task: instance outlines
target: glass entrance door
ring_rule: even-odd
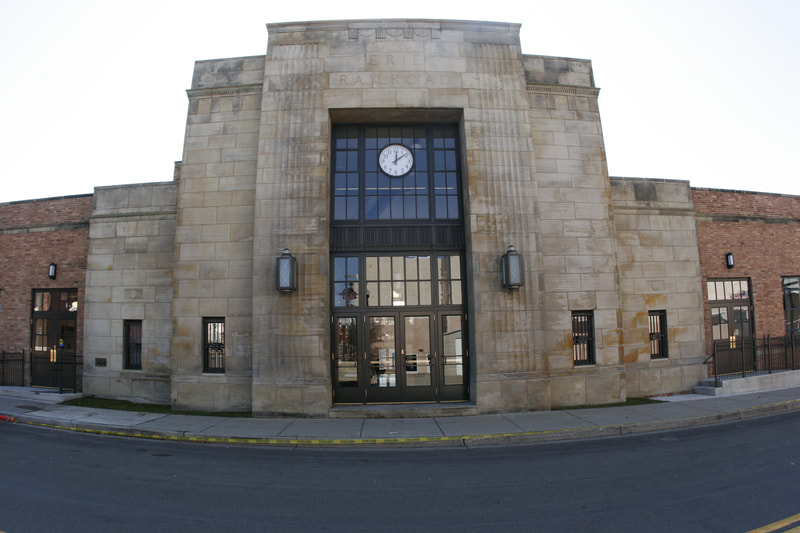
[[[397,316],[368,316],[367,321],[367,338],[365,343],[367,347],[365,376],[367,380],[365,401],[370,402],[402,401],[398,384],[397,335]]]
[[[466,348],[465,338],[464,316],[459,314],[442,313],[439,318],[438,332],[440,345],[439,367],[441,371],[439,394],[440,401],[462,401],[468,397],[468,377],[467,370],[468,352]]]
[[[463,337],[463,314],[447,313],[436,314],[406,312],[402,313],[365,313],[357,315],[334,317],[332,363],[334,402],[340,404],[463,401],[468,398],[468,356]]]
[[[431,335],[431,317],[427,315],[421,316],[403,316],[403,331],[401,351],[401,382],[403,386],[403,401],[436,401],[435,381],[436,359],[436,353],[433,349]]]

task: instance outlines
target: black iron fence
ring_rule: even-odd
[[[24,349],[16,352],[0,350],[0,386],[24,386]]]
[[[57,362],[53,364],[54,377],[54,385],[58,387],[61,394],[65,391],[78,392],[82,392],[82,381],[83,357],[75,355],[58,356]]]
[[[716,384],[718,386],[721,379],[748,377],[800,369],[800,335],[779,337],[745,338],[714,341],[714,350],[707,361],[713,365]]]

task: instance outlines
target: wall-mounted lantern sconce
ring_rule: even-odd
[[[734,267],[734,254],[732,253],[727,253],[726,256],[726,264],[729,269]]]
[[[501,258],[502,281],[504,288],[511,290],[515,290],[524,285],[524,274],[522,256],[517,252],[515,247],[512,244]]]
[[[297,260],[291,254],[289,249],[285,248],[281,254],[277,259],[276,278],[276,282],[277,290],[284,294],[288,294],[297,290]]]
[[[51,280],[56,278],[56,269],[57,265],[54,263],[52,261],[49,265],[48,276]]]

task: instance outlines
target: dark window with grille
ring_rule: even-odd
[[[204,367],[203,371],[207,373],[225,373],[225,318],[203,318],[204,340],[203,344],[204,362]]]
[[[667,319],[665,310],[649,311],[649,332],[651,359],[662,359],[668,357]]]
[[[142,366],[141,358],[142,350],[142,320],[123,320],[123,365],[125,369],[134,370],[141,370]]]
[[[575,366],[594,365],[595,361],[593,311],[572,311],[572,318],[573,354],[573,361]]]

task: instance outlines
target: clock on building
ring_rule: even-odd
[[[408,173],[412,168],[414,161],[413,153],[409,148],[401,144],[390,144],[381,150],[379,157],[379,164],[382,171],[388,175],[394,177],[399,177]]]

